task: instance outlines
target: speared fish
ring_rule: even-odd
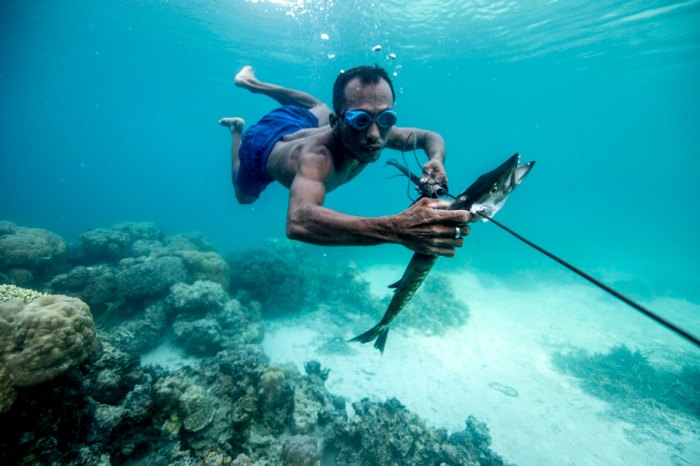
[[[445,194],[454,198],[448,210],[467,210],[485,220],[486,217],[492,217],[504,204],[509,195],[523,180],[532,168],[535,162],[519,163],[519,155],[516,153],[495,169],[482,175],[458,197],[450,196],[445,186],[433,184],[420,184],[420,178],[393,159],[387,163],[397,168],[417,186],[423,197],[439,197]],[[400,280],[389,286],[395,290],[388,307],[379,323],[369,330],[350,340],[365,343],[374,341],[374,347],[383,352],[385,347],[390,324],[412,298],[431,270],[439,256],[415,253]]]

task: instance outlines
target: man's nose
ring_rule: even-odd
[[[378,140],[380,136],[380,132],[376,122],[372,122],[370,126],[367,128],[366,133],[366,138],[371,141],[373,142]]]

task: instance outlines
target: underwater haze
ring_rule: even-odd
[[[242,116],[251,124],[277,104],[232,86],[233,75],[244,65],[253,65],[260,79],[307,91],[330,102],[332,84],[339,71],[359,64],[378,63],[396,74],[398,124],[436,130],[445,137],[448,149],[446,167],[453,189],[461,189],[516,151],[538,165],[500,216],[509,226],[583,268],[649,283],[652,290],[697,300],[700,287],[700,208],[698,109],[700,101],[700,5],[696,2],[506,2],[428,1],[396,2],[175,1],[21,2],[2,1],[0,142],[3,148],[0,217],[20,224],[45,227],[71,238],[86,229],[127,220],[152,220],[171,232],[199,230],[224,250],[284,236],[286,197],[282,189],[270,188],[253,207],[236,205],[229,179],[229,135],[215,123],[222,116]],[[329,207],[364,215],[392,214],[408,205],[403,180],[385,180],[394,173],[380,163],[328,197]],[[460,258],[499,273],[550,264],[489,225],[477,228]],[[365,258],[408,256],[396,247],[383,247],[337,252]]]
[[[253,205],[237,205],[230,179],[230,133],[216,123],[222,117],[240,116],[250,125],[278,105],[272,100],[234,86],[233,77],[244,65],[252,65],[259,80],[306,91],[330,103],[333,82],[341,70],[364,64],[385,66],[394,79],[398,125],[439,131],[447,143],[446,167],[451,191],[459,192],[514,153],[537,164],[496,217],[507,226],[698,336],[700,325],[700,0],[656,1],[310,0],[94,0],[0,1],[0,221],[48,230],[73,243],[89,230],[130,222],[152,222],[168,235],[200,232],[243,275],[275,244],[285,243],[287,190],[271,184]],[[475,224],[455,258],[439,260],[434,273],[440,280],[419,306],[406,310],[407,329],[391,333],[384,357],[370,347],[343,343],[379,316],[354,314],[337,321],[330,303],[294,316],[267,310],[287,301],[260,302],[267,324],[262,348],[273,363],[303,365],[310,354],[331,370],[327,388],[352,403],[365,398],[398,399],[434,428],[457,432],[472,413],[491,428],[494,452],[519,465],[700,464],[700,349],[647,319],[489,222]],[[304,245],[283,257],[308,260],[309,269],[331,270],[351,260],[348,273],[362,275],[384,311],[387,285],[397,280],[413,254],[400,246],[324,247]],[[383,162],[402,153],[385,150],[380,161],[326,197],[326,207],[353,215],[378,216],[398,213],[410,204],[405,180]],[[469,309],[469,317],[450,314],[455,327],[421,320],[447,296]],[[412,171],[420,169],[411,151],[405,157]],[[254,277],[254,281],[278,280],[271,274]],[[661,392],[665,398],[655,404],[649,401]],[[127,463],[127,453],[111,461]]]

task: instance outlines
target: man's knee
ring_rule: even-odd
[[[235,183],[234,184],[236,198],[240,205],[241,204],[250,204],[254,203],[257,199],[256,197],[246,194],[242,192],[241,191]]]

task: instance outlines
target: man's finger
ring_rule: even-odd
[[[441,217],[440,222],[447,226],[454,227],[463,227],[467,225],[470,219],[470,214],[468,211],[458,210],[445,210],[440,212]]]
[[[451,202],[446,200],[438,199],[431,199],[426,205],[431,208],[438,210],[445,210],[449,208],[451,204]]]
[[[449,226],[442,230],[440,236],[445,238],[460,239],[468,235],[470,231],[469,227],[465,225],[458,226]]]

